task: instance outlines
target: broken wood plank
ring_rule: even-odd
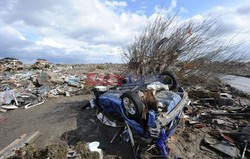
[[[38,131],[34,132],[31,132],[31,133],[27,135],[28,134],[24,134],[15,140],[10,144],[0,151],[0,159],[3,159],[8,158],[14,155],[15,155],[15,151],[33,142],[40,136],[40,132]]]

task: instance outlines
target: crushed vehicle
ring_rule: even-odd
[[[148,82],[138,85],[138,83],[129,82],[122,85],[109,88],[105,86],[96,86],[92,91],[93,97],[90,101],[91,108],[97,108],[97,117],[103,124],[114,127],[121,127],[119,131],[115,135],[111,141],[111,144],[118,135],[122,136],[125,141],[130,142],[135,158],[141,158],[145,155],[151,158],[159,157],[168,158],[168,153],[166,147],[167,139],[174,133],[180,122],[180,120],[183,114],[183,110],[186,105],[190,103],[187,94],[183,88],[177,86],[176,80],[170,72],[165,72],[160,75],[154,81]]]

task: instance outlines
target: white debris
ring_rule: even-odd
[[[5,105],[0,107],[8,110],[18,109],[18,107],[14,105]]]
[[[104,114],[100,112],[100,113],[97,114],[97,118],[105,125],[113,127],[117,127],[116,123],[112,121],[109,120]]]
[[[0,92],[0,104],[11,104],[11,101],[14,100],[15,100],[15,94],[14,90],[8,90],[6,91]]]
[[[154,82],[148,85],[147,84],[147,89],[157,91],[163,89],[167,91],[169,90],[169,89],[168,85],[166,85],[158,81],[156,82]]]
[[[94,142],[88,143],[88,149],[92,152],[98,152],[100,157],[100,159],[103,159],[103,153],[102,149],[98,148],[100,144],[99,142],[95,141]]]

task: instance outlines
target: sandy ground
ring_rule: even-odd
[[[82,107],[87,103],[90,98],[90,95],[80,95],[82,96],[65,97],[61,97],[57,98],[49,99],[42,105],[32,108],[26,110],[21,108],[19,109],[0,114],[0,116],[7,119],[3,122],[0,123],[0,149],[2,149],[23,134],[28,133],[35,131],[39,131],[41,135],[35,143],[39,147],[43,147],[50,144],[61,142],[66,142],[69,144],[75,144],[76,142],[83,141],[89,142],[96,141],[100,141],[100,146],[104,151],[106,157],[119,156],[123,158],[132,158],[129,144],[125,144],[120,141],[122,140],[117,139],[114,144],[110,144],[110,141],[118,129],[107,127],[101,124],[96,118],[94,110],[83,110]]]

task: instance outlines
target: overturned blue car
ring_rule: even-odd
[[[118,135],[123,136],[125,141],[130,142],[135,158],[144,158],[145,155],[151,158],[168,158],[168,153],[166,147],[167,140],[176,130],[183,115],[183,109],[189,102],[188,95],[182,87],[178,87],[176,80],[172,74],[168,72],[163,72],[159,78],[162,80],[157,80],[138,85],[138,83],[128,82],[122,85],[109,88],[105,86],[96,86],[92,91],[93,97],[90,101],[91,107],[97,108],[97,117],[103,124],[114,127],[120,127],[120,129],[111,141],[111,144]]]

